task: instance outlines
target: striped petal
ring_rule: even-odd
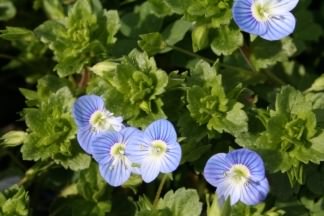
[[[161,164],[160,171],[163,173],[169,173],[174,171],[179,165],[181,158],[182,151],[181,150],[179,143],[168,143],[167,150],[167,151],[164,156],[162,156],[161,160]]]
[[[149,150],[150,144],[144,140],[144,136],[143,132],[140,132],[135,135],[137,136],[132,136],[132,139],[129,139],[125,149],[125,155],[134,163],[141,164],[145,157],[149,154]]]
[[[239,201],[241,196],[241,185],[236,185],[228,179],[225,178],[224,181],[220,182],[217,188],[216,192],[219,196],[223,196],[225,199],[226,200],[229,196],[231,205],[233,205]]]
[[[98,96],[94,95],[86,95],[79,98],[78,98],[74,104],[72,112],[75,120],[78,127],[86,127],[89,125],[89,121],[91,116],[95,111],[100,110],[104,110],[105,108],[104,102],[102,98]]]
[[[131,172],[131,168],[128,165],[130,164],[125,161],[121,160],[116,160],[112,162],[114,163],[100,164],[99,165],[99,169],[100,173],[105,180],[112,186],[114,186],[114,187],[122,185],[123,183],[127,181],[130,176]]]
[[[258,182],[250,182],[247,184],[245,186],[242,190],[241,195],[241,201],[244,203],[248,205],[253,205],[257,204],[265,199],[269,191],[269,184],[267,179],[265,177],[264,179]]]
[[[86,127],[80,128],[77,132],[77,139],[79,144],[83,150],[89,154],[92,154],[92,151],[91,146],[93,141],[99,134],[93,131],[92,131],[90,126],[88,126]]]
[[[263,34],[259,35],[263,38],[267,40],[279,40],[289,35],[294,31],[296,23],[295,17],[289,12],[288,12],[281,15],[277,15],[273,16],[266,22],[267,24],[267,31]]]
[[[161,120],[157,120],[152,123],[145,129],[144,133],[152,140],[162,140],[167,143],[176,142],[177,136],[176,132],[173,126],[169,121],[164,119],[159,119]]]
[[[249,170],[251,176],[249,177],[254,181],[259,181],[265,177],[265,173],[263,161],[261,157],[255,152],[247,149],[238,149],[227,154],[226,158],[233,164],[241,164],[246,166]]]
[[[290,11],[295,8],[299,0],[268,0],[268,4],[271,12],[271,14],[276,14],[285,13]]]
[[[252,9],[251,9],[253,2],[252,0],[236,0],[234,3],[232,10],[233,16],[233,18],[236,23],[240,28],[242,30],[249,33],[257,35],[260,35],[265,33],[267,29],[267,26],[262,22],[257,21],[253,16],[252,13]]]
[[[232,165],[226,158],[226,154],[222,153],[219,153],[213,156],[208,160],[204,169],[204,177],[207,181],[207,182],[216,187],[224,180],[224,173],[230,169]]]
[[[117,132],[116,132],[110,131],[112,132],[107,132],[100,135],[95,138],[92,143],[91,148],[92,155],[95,160],[99,163],[105,164],[106,163],[110,162],[112,159],[112,157],[110,153],[111,149],[111,148],[114,144],[118,143],[121,138],[120,137],[121,135]]]
[[[141,168],[141,174],[144,182],[148,183],[153,181],[158,175],[160,171],[161,163],[161,161],[157,159],[158,158],[152,156],[148,156],[142,161]]]

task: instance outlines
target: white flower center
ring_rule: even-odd
[[[112,155],[112,160],[113,160],[109,168],[111,170],[113,170],[117,165],[119,163],[127,169],[130,169],[131,167],[131,163],[127,157],[125,155],[125,144],[121,143],[116,143],[111,147],[110,151],[111,157]]]
[[[152,143],[151,151],[152,155],[156,156],[160,156],[164,154],[167,150],[167,145],[164,141],[160,140],[154,140]]]
[[[110,154],[114,157],[119,157],[124,156],[125,152],[125,144],[121,143],[116,143],[111,147]]]
[[[90,118],[90,124],[94,132],[99,132],[112,130],[116,130],[116,124],[119,122],[116,122],[116,117],[113,116],[113,113],[110,112],[106,110],[98,110],[93,113]]]
[[[242,185],[247,183],[248,182],[251,175],[249,170],[245,165],[241,164],[236,164],[232,166],[230,170],[225,173],[225,176],[229,177],[231,180],[237,184],[238,184]]]
[[[270,16],[270,8],[268,4],[263,4],[255,0],[253,4],[252,5],[252,9],[251,7],[253,17],[258,21],[260,22],[264,22],[268,20]]]

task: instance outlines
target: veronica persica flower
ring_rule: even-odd
[[[227,154],[223,153],[220,153],[213,156],[208,160],[204,169],[204,177],[209,183],[217,188],[216,193],[223,199],[230,197],[230,202],[232,206],[239,201],[240,201],[248,205],[254,205],[264,200],[269,192],[269,186],[268,181],[265,175],[265,171],[263,162],[260,156],[255,152],[245,149],[238,149],[240,150],[235,150]]]
[[[235,0],[232,10],[234,20],[237,24],[242,30],[252,34],[258,35],[263,38],[267,40],[278,40],[287,36],[293,32],[295,27],[296,21],[294,16],[290,12],[297,4],[299,0]]]
[[[95,160],[99,163],[99,169],[102,176],[110,185],[115,186],[119,186],[123,184],[130,176],[132,172],[136,172],[136,168],[132,164],[125,152],[125,149],[129,142],[132,138],[137,136],[142,133],[138,129],[129,127],[125,128],[118,132],[113,131],[111,132],[106,132],[99,135],[94,139],[91,148],[92,155]]]
[[[177,137],[176,132],[172,124],[168,121],[163,119],[155,121],[148,126],[144,131],[141,136],[138,136],[131,140],[126,147],[126,153],[129,157],[131,161],[135,163],[140,165],[140,173],[144,181],[148,183],[152,181],[157,177],[159,173],[169,173],[175,170],[179,165],[181,157],[181,147],[177,141]]]
[[[90,146],[94,137],[103,132],[108,131],[120,131],[124,127],[122,123],[123,120],[122,117],[115,117],[110,111],[106,110],[104,102],[102,98],[98,96],[94,95],[81,96],[81,97],[77,99],[73,107],[73,111],[72,112],[75,120],[78,127],[77,138],[80,145],[87,153],[91,154]]]

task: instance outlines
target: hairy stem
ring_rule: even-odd
[[[167,176],[168,175],[164,174],[160,183],[154,199],[153,204],[153,209],[155,209],[157,207],[160,197],[162,190],[167,178]]]

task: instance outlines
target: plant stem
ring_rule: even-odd
[[[167,178],[167,176],[168,175],[164,174],[160,183],[158,189],[156,193],[156,195],[154,199],[153,205],[153,209],[155,209],[156,208],[159,201],[159,200],[162,190]]]
[[[182,53],[192,57],[201,59],[209,63],[214,64],[215,61],[205,57],[201,56],[197,54],[184,49],[176,46],[171,45],[167,45],[174,50],[175,50]]]
[[[271,71],[267,70],[265,70],[265,75],[273,81],[279,85],[285,85],[286,83],[281,79],[273,73]],[[251,62],[245,50],[243,49],[245,48],[240,47],[239,49],[241,54],[245,61],[254,73],[258,73],[257,72],[255,68]]]

